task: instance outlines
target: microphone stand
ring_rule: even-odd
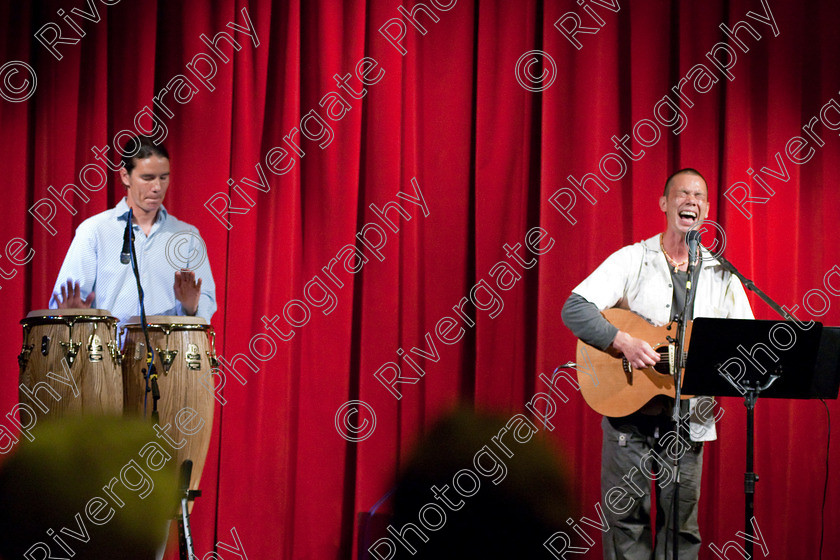
[[[745,287],[756,294],[775,311],[786,320],[791,321],[797,321],[793,316],[756,286],[752,280],[748,279],[741,273],[730,262],[720,255],[714,256],[721,264],[723,268],[738,278]]]
[[[728,376],[719,373],[742,394],[745,394],[745,407],[747,412],[746,439],[746,470],[744,476],[745,515],[745,550],[749,557],[753,557],[754,532],[752,521],[754,514],[754,499],[756,483],[760,478],[754,471],[754,409],[760,393],[769,388],[780,376],[781,372],[777,370],[775,374],[769,375],[768,379],[763,385],[756,380],[751,380],[746,387],[737,383]],[[715,256],[723,268],[738,278],[746,288],[757,294],[761,299],[786,320],[795,322],[797,320],[793,316],[769,297],[742,274],[727,260],[721,256]]]
[[[154,362],[154,351],[150,343],[144,301],[144,293],[141,284],[138,261],[134,247],[135,239],[132,220],[134,212],[129,208],[127,229],[129,233],[129,253],[133,271],[137,286],[140,308],[141,326],[147,348],[146,359],[146,367],[142,371],[146,385],[144,399],[144,417],[146,416],[148,392],[152,393],[153,400],[151,417],[154,424],[159,424],[158,403],[160,393],[157,380],[158,376]]]
[[[690,230],[687,235],[688,243],[688,262],[685,298],[682,312],[677,317],[678,328],[676,342],[675,359],[669,360],[675,385],[675,398],[673,410],[673,418],[677,437],[680,437],[682,428],[680,411],[682,374],[685,363],[684,343],[687,323],[687,311],[693,295],[692,288],[692,279],[698,248],[699,234],[694,230]],[[680,467],[679,458],[675,455],[672,462],[674,477],[674,490],[672,498],[672,559],[677,560],[679,543],[679,511]]]

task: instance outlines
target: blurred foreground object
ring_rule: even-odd
[[[166,522],[175,512],[177,477],[173,449],[159,439],[148,422],[111,417],[79,416],[40,423],[32,433],[35,441],[22,440],[15,453],[0,466],[0,555],[7,560],[25,558],[71,557],[75,560],[116,558],[128,560],[150,560],[166,535]]]
[[[568,477],[557,452],[540,434],[528,430],[525,424],[519,422],[519,435],[528,434],[521,442],[514,438],[514,421],[525,417],[519,415],[509,418],[464,410],[459,410],[440,419],[418,445],[398,483],[394,501],[394,518],[388,535],[397,547],[397,556],[408,556],[403,540],[418,550],[415,558],[433,558],[437,560],[451,558],[535,558],[548,556],[542,544],[552,533],[565,527],[565,520],[577,510],[572,501]],[[432,532],[420,522],[421,510],[431,502],[445,511],[445,520]],[[427,542],[411,530],[403,532],[404,539],[397,538],[393,530],[402,531],[408,523],[416,525],[428,538]],[[438,522],[439,516],[427,513],[425,519]]]

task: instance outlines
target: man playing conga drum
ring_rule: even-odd
[[[208,323],[216,310],[215,286],[204,244],[197,229],[169,214],[162,204],[170,184],[170,160],[166,148],[145,136],[135,136],[126,143],[119,173],[127,195],[113,208],[91,217],[80,224],[60,270],[49,308],[67,310],[90,307],[110,311],[123,328],[122,376],[113,380],[106,375],[96,390],[118,392],[121,411],[146,415],[159,413],[159,425],[175,441],[181,441],[176,458],[178,466],[186,458],[194,462],[190,488],[197,488],[208,449],[213,416],[213,379],[210,371],[214,364],[213,331]],[[137,259],[148,325],[147,339],[141,331],[138,291],[132,265],[123,255],[130,208],[132,212],[133,251]],[[97,367],[109,362],[103,351],[102,358],[90,358],[100,345],[90,336],[77,341],[79,356],[69,374],[79,378],[79,368],[97,360]],[[63,332],[52,345],[56,358],[65,357],[74,337]],[[178,422],[188,417],[199,427],[186,437],[178,427]],[[77,330],[91,317],[76,322],[77,311],[68,311],[66,323]],[[147,357],[153,352],[156,376],[146,377]],[[160,404],[149,395],[150,383],[159,383]],[[38,356],[37,340],[32,338],[30,355]],[[109,330],[99,329],[97,336],[104,337]],[[96,394],[92,400],[97,404],[102,399]],[[89,404],[80,408],[87,412]]]
[[[130,317],[140,315],[138,294],[131,264],[122,264],[120,257],[129,207],[133,210],[134,249],[140,270],[147,314],[200,316],[209,322],[216,309],[215,287],[204,244],[196,228],[170,215],[162,204],[170,183],[170,165],[168,152],[162,144],[157,145],[147,136],[135,136],[126,143],[119,173],[127,195],[113,208],[89,218],[80,224],[60,270],[49,308],[96,308],[109,310],[122,324]],[[175,262],[190,269],[177,270],[171,255],[197,255],[196,263]]]

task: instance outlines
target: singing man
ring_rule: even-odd
[[[621,248],[610,256],[573,290],[562,311],[562,319],[576,337],[597,348],[625,357],[634,368],[646,368],[659,362],[659,355],[649,343],[619,329],[607,321],[599,312],[615,307],[631,310],[659,327],[674,320],[685,309],[689,262],[686,234],[709,216],[708,184],[697,170],[687,168],[678,170],[666,180],[659,206],[665,217],[665,231],[644,241]],[[614,487],[626,490],[626,500],[604,510],[610,528],[602,537],[605,560],[664,560],[671,557],[674,488],[673,477],[646,471],[641,458],[651,450],[671,464],[660,440],[675,427],[672,420],[673,398],[659,395],[629,417],[603,417],[601,481],[602,504],[607,492]],[[679,559],[697,559],[701,544],[697,517],[704,441],[716,440],[714,418],[701,418],[695,412],[697,398],[682,402],[680,416],[690,416],[690,433],[680,434],[692,445],[680,458],[680,484],[678,510]],[[690,300],[686,316],[751,319],[753,315],[742,285],[738,279],[725,270],[708,251],[702,248],[695,260]],[[651,479],[656,479],[656,527],[651,527]]]

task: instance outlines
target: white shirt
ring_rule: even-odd
[[[666,325],[670,321],[674,287],[669,267],[657,235],[644,241],[624,247],[612,254],[591,274],[572,291],[594,304],[602,311],[609,308],[617,307],[630,310],[643,317],[656,326]],[[737,278],[722,268],[721,264],[705,248],[701,248],[702,258],[695,289],[694,317],[754,319],[743,285]],[[703,422],[693,413],[690,420],[691,438],[695,441],[710,441],[716,439],[716,431],[713,417]],[[697,401],[694,397],[689,404],[692,414]]]
[[[137,287],[131,264],[121,264],[120,259],[129,207],[124,197],[114,208],[91,217],[80,224],[60,270],[49,306],[56,309],[61,288],[69,280],[80,283],[80,294],[83,300],[93,291],[96,295],[91,307],[109,310],[122,324],[131,317],[141,315]],[[184,268],[195,270],[196,280],[202,279],[201,293],[196,315],[209,321],[216,310],[215,287],[205,246],[196,227],[172,217],[162,205],[147,237],[138,224],[133,224],[135,253],[137,258],[147,315],[186,315],[185,311],[174,295],[174,271]]]

